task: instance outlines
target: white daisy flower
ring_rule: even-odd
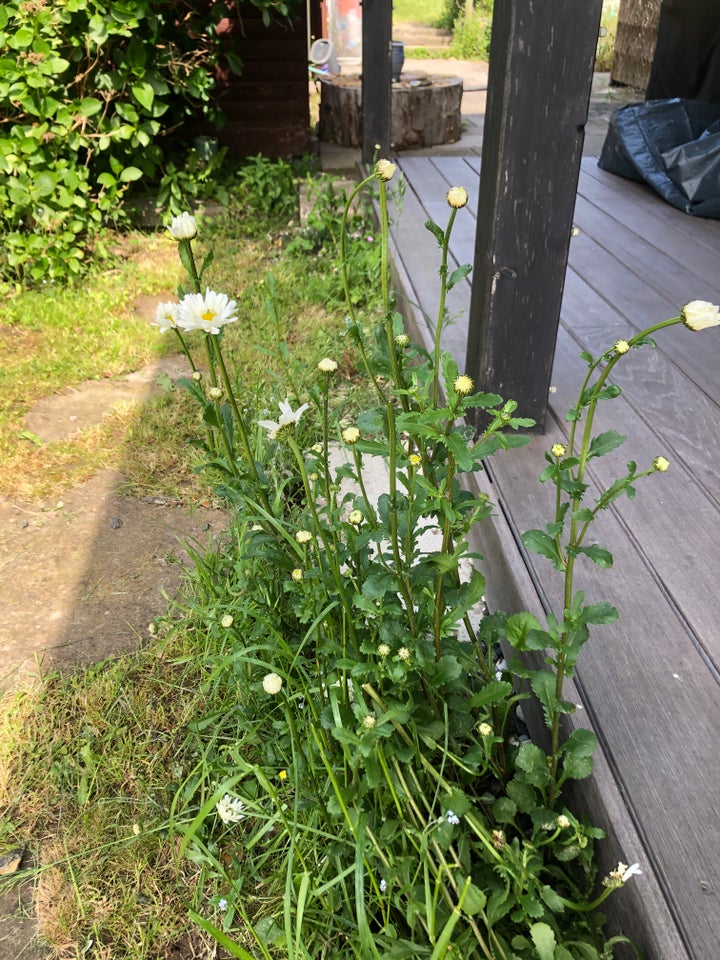
[[[293,410],[288,400],[278,402],[281,413],[278,421],[264,420],[258,421],[260,426],[267,430],[271,439],[275,440],[285,428],[296,425],[299,421],[302,415],[309,406],[307,403],[301,405],[297,410]]]
[[[197,225],[195,220],[189,212],[185,211],[181,215],[173,217],[169,229],[171,236],[176,240],[190,240],[197,236]]]
[[[244,807],[243,801],[239,798],[226,793],[220,801],[216,805],[217,814],[224,823],[231,823],[238,822],[244,818],[245,814],[242,812]]]
[[[178,306],[177,319],[177,325],[185,330],[201,330],[206,333],[213,334],[218,334],[222,326],[237,320],[235,313],[236,305],[235,300],[229,300],[225,294],[215,292],[207,288],[204,295],[199,293],[187,294]]]
[[[171,302],[164,302],[158,304],[155,315],[155,319],[151,321],[151,325],[158,327],[161,333],[163,333],[170,329],[177,328],[178,324],[177,322],[178,304]]]

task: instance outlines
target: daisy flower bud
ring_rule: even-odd
[[[665,472],[669,469],[670,463],[666,458],[662,456],[657,456],[653,461],[653,465],[654,469],[658,472]]]
[[[566,452],[566,446],[561,443],[556,443],[552,445],[550,452],[552,456],[557,458],[561,458],[565,456]]]
[[[375,175],[379,180],[386,181],[390,181],[392,178],[396,170],[396,165],[393,163],[385,159],[379,159],[375,166]]]
[[[694,331],[700,331],[715,326],[720,325],[720,308],[712,303],[697,300],[689,303],[684,306],[681,313],[684,324],[690,329]]]
[[[369,714],[363,718],[362,723],[363,727],[367,730],[373,729],[376,725],[376,719],[373,715]]]
[[[630,349],[630,343],[625,339],[620,339],[615,342],[614,347],[615,352],[620,355],[627,353]]]
[[[191,240],[197,236],[197,225],[195,220],[189,212],[185,211],[181,215],[173,217],[169,229],[172,238],[178,241],[185,240]]]
[[[363,519],[363,513],[359,510],[352,510],[348,516],[348,520],[350,524],[357,525],[361,524]]]
[[[298,582],[303,579],[303,572],[301,568],[296,568],[292,570],[291,576],[294,581]]]
[[[215,386],[210,388],[208,392],[210,398],[214,400],[219,400],[222,396],[223,390],[219,387]]]
[[[473,388],[473,381],[468,375],[460,375],[455,380],[453,385],[456,392],[461,395],[466,395],[470,394]]]
[[[344,442],[351,445],[357,443],[360,438],[360,432],[358,428],[354,426],[350,426],[342,431],[342,438]]]
[[[295,537],[296,541],[300,544],[308,543],[312,538],[312,532],[305,530],[300,530],[296,532]]]
[[[446,198],[448,203],[452,208],[459,209],[465,206],[468,202],[468,194],[464,187],[452,187],[447,193]]]
[[[264,676],[262,683],[264,691],[269,695],[276,695],[281,691],[283,684],[283,680],[277,673],[271,672]]]
[[[317,365],[319,370],[324,373],[332,373],[336,371],[338,367],[337,362],[330,358],[326,357],[321,360]]]
[[[234,620],[233,615],[227,614],[222,617],[221,622],[221,626],[226,629],[230,628],[233,624]]]

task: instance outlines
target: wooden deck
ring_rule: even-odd
[[[592,724],[603,745],[593,782],[582,785],[583,800],[594,822],[602,821],[610,836],[603,846],[605,864],[640,862],[644,873],[607,901],[613,925],[621,925],[646,950],[649,960],[713,960],[720,956],[720,598],[717,575],[720,552],[720,331],[694,333],[678,326],[656,334],[657,349],[635,350],[615,368],[623,396],[597,410],[597,431],[616,428],[629,437],[625,446],[593,462],[592,482],[602,486],[623,473],[629,458],[646,467],[659,453],[670,460],[670,471],[640,481],[636,500],[620,499],[597,521],[596,538],[615,555],[614,568],[602,571],[590,563],[578,565],[578,585],[593,602],[606,599],[616,604],[621,616],[615,625],[595,628],[578,665],[577,692],[584,709],[575,715]],[[496,609],[556,610],[561,603],[558,575],[544,559],[525,553],[518,534],[550,521],[552,490],[537,483],[547,448],[568,435],[563,413],[572,403],[586,368],[578,353],[584,349],[597,354],[648,325],[678,314],[682,305],[695,298],[720,304],[720,222],[694,219],[669,207],[648,188],[600,172],[593,158],[583,160],[575,214],[578,235],[573,237],[554,367],[547,432],[524,448],[495,456],[482,483],[500,508],[495,522],[480,532],[488,579],[488,601]],[[465,185],[472,200],[458,215],[451,247],[453,266],[472,261],[480,159],[476,156],[401,159],[398,163],[408,183],[401,216],[394,226],[393,261],[404,314],[428,344],[438,302],[437,243],[422,225],[428,217],[445,226],[448,210],[444,197],[449,186]],[[466,280],[450,293],[448,308],[455,320],[444,341],[464,369],[470,283]]]

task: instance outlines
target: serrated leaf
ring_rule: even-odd
[[[550,776],[546,755],[536,745],[525,741],[520,747],[515,758],[515,766],[524,773],[524,780],[542,790],[548,785]]]
[[[557,708],[557,699],[555,691],[556,685],[556,677],[551,671],[538,671],[531,678],[530,684],[533,691],[542,705],[546,724],[550,728],[552,725],[552,717]]]
[[[613,556],[607,549],[603,548],[596,544],[585,547],[580,547],[576,548],[577,552],[587,556],[600,567],[605,569],[610,568],[613,564]]]
[[[557,569],[563,569],[564,565],[556,543],[552,537],[540,530],[531,530],[525,532],[522,536],[522,540],[527,549],[546,557],[553,565]]]
[[[598,435],[592,439],[588,453],[588,459],[602,456],[608,453],[622,445],[626,441],[627,437],[612,430]]]
[[[452,272],[447,282],[447,290],[451,290],[456,284],[469,275],[472,270],[472,264],[463,264]]]
[[[462,908],[463,912],[468,915],[474,915],[480,913],[484,908],[487,902],[487,898],[484,892],[474,884],[470,883],[466,889]]]
[[[429,220],[425,222],[425,228],[433,234],[441,248],[443,247],[445,240],[444,232],[441,227],[432,221]]]
[[[530,928],[530,935],[538,955],[539,960],[554,960],[554,956],[556,945],[556,941],[554,933],[551,927],[545,923],[535,923]]]
[[[607,602],[602,602],[595,604],[586,606],[582,612],[582,619],[587,624],[594,624],[598,625],[612,623],[618,619],[618,611],[613,605]]]

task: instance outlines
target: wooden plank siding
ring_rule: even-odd
[[[628,458],[645,467],[660,453],[671,461],[670,471],[641,480],[636,500],[619,500],[599,518],[593,535],[615,555],[611,570],[578,563],[578,585],[592,602],[608,599],[621,611],[618,623],[596,629],[579,660],[576,693],[583,707],[570,722],[591,723],[602,741],[594,778],[578,790],[592,820],[602,821],[610,837],[601,847],[604,868],[640,860],[644,873],[606,903],[613,927],[623,927],[654,960],[709,960],[720,955],[720,600],[716,579],[720,538],[720,336],[717,329],[697,334],[679,326],[657,334],[657,348],[632,351],[612,372],[623,395],[597,409],[596,432],[615,427],[628,437],[626,445],[593,462],[588,480],[599,490],[624,472]],[[561,577],[544,559],[525,553],[519,534],[551,520],[553,491],[536,482],[551,444],[568,438],[564,413],[573,402],[587,367],[578,355],[583,348],[596,355],[618,339],[676,314],[689,299],[720,301],[720,223],[688,217],[663,202],[650,189],[600,171],[592,158],[583,159],[574,218],[578,233],[571,242],[545,435],[533,437],[528,447],[496,455],[478,482],[501,507],[494,522],[478,527],[478,542],[487,559],[488,601],[496,609],[561,610]],[[466,186],[472,201],[458,215],[451,247],[451,267],[472,261],[480,158],[402,158],[398,164],[408,183],[401,213],[393,228],[392,253],[401,310],[428,347],[438,305],[436,240],[422,226],[429,216],[444,226],[449,212],[443,196],[450,185]],[[464,370],[470,279],[457,286],[449,296],[450,323],[444,343]]]
[[[213,96],[226,118],[224,126],[204,130],[218,138],[232,156],[243,157],[261,153],[270,157],[300,156],[310,149],[310,137],[306,11],[304,5],[297,19],[273,19],[268,27],[263,24],[261,11],[250,3],[242,4],[218,25],[218,34],[224,45],[242,60],[242,74],[236,77],[230,70],[218,68]]]

